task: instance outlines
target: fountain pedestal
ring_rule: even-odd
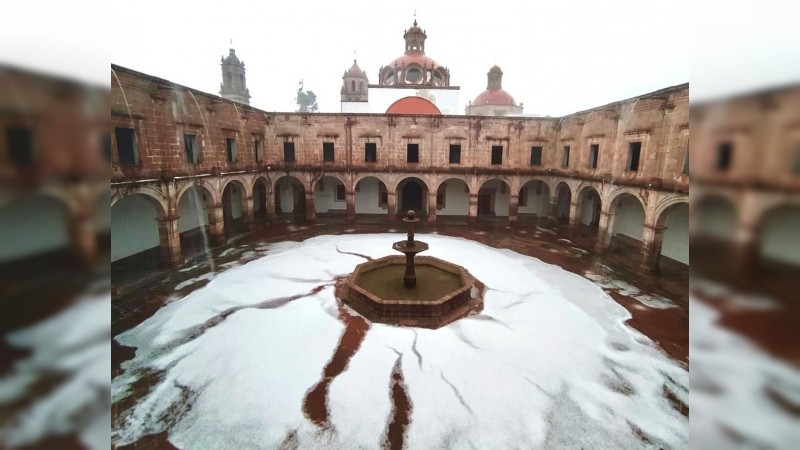
[[[406,268],[404,276],[404,286],[407,288],[415,288],[416,284],[415,255],[429,249],[428,243],[414,241],[414,227],[419,220],[416,216],[414,210],[408,210],[407,217],[402,220],[407,223],[408,229],[407,240],[394,243],[392,247],[395,250],[405,254],[406,260]]]

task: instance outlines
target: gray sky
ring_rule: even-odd
[[[321,111],[338,112],[341,75],[352,63],[354,49],[360,65],[374,83],[379,68],[403,53],[403,30],[411,25],[415,8],[420,26],[427,30],[426,54],[451,69],[451,82],[462,87],[460,99],[463,106],[486,88],[486,72],[495,63],[504,69],[504,88],[525,105],[525,112],[552,116],[575,112],[691,80],[693,100],[800,79],[800,60],[797,56],[798,27],[790,27],[795,2],[780,0],[729,0],[722,2],[611,0],[508,1],[494,0],[489,2],[429,1],[418,4],[369,1],[248,2],[237,0],[214,2],[141,0],[109,8],[105,2],[15,2],[8,17],[36,16],[36,27],[22,19],[8,22],[0,33],[0,60],[108,85],[108,61],[211,93],[218,93],[221,78],[219,58],[226,53],[231,38],[238,56],[245,61],[253,106],[268,110],[289,111],[296,109],[293,100],[300,78],[318,95]]]

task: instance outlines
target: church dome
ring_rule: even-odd
[[[493,90],[487,89],[476,97],[472,103],[473,106],[484,105],[515,105],[513,97],[509,93],[502,89]]]
[[[427,36],[424,30],[418,26],[416,19],[412,27],[404,31],[405,49],[404,54],[394,59],[387,65],[381,68],[379,74],[379,85],[408,85],[449,86],[450,79],[449,70],[425,54],[425,43]]]
[[[408,114],[431,115],[441,115],[440,111],[436,105],[427,99],[415,96],[407,96],[396,101],[387,109],[386,114]]]
[[[229,50],[229,55],[226,57],[222,58],[222,62],[226,64],[243,64],[238,58],[235,53],[235,49],[231,48]]]

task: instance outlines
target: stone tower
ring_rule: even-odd
[[[228,57],[221,57],[222,82],[220,86],[220,95],[224,98],[235,101],[240,103],[249,104],[250,94],[246,86],[245,69],[244,62],[238,59],[233,48],[230,48]]]
[[[341,102],[368,102],[368,78],[366,74],[357,64],[355,59],[352,67],[343,74],[343,84],[341,90]]]

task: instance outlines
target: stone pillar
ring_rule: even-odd
[[[569,231],[572,232],[576,231],[579,225],[580,219],[580,205],[577,203],[570,203],[569,222]]]
[[[72,250],[84,265],[90,266],[95,262],[97,245],[97,237],[92,213],[88,208],[81,205],[78,211],[72,214],[69,219],[69,243]]]
[[[437,196],[435,192],[429,192],[428,199],[428,223],[436,222],[437,208]]]
[[[558,213],[558,203],[557,198],[551,201],[549,206],[549,210],[550,212],[548,217],[548,221],[553,225],[558,225],[557,215]]]
[[[508,222],[512,223],[516,222],[518,217],[518,209],[519,197],[515,195],[511,195],[509,205]]]
[[[346,220],[349,222],[354,221],[355,217],[355,193],[351,191],[347,191],[345,195],[346,207]]]
[[[604,252],[609,248],[613,233],[613,216],[609,213],[601,210],[595,250],[599,252]]]
[[[268,221],[273,222],[277,219],[276,208],[275,196],[274,192],[267,192],[266,197],[267,219]]]
[[[643,232],[641,252],[642,256],[641,263],[641,268],[647,272],[657,272],[662,246],[665,227],[645,225],[643,228]]]
[[[478,210],[478,194],[474,194],[470,193],[468,219],[470,222],[474,222],[477,220]]]
[[[172,268],[180,265],[183,261],[180,244],[180,237],[178,223],[178,216],[174,214],[162,219],[158,219],[159,237],[160,243],[159,247],[160,251],[160,263],[162,267],[168,268]]]
[[[252,229],[254,224],[254,205],[253,198],[254,197],[250,196],[245,198],[243,209],[242,213],[245,226],[248,230]]]
[[[394,220],[396,217],[396,193],[392,192],[387,192],[387,214],[390,220]]]
[[[316,221],[316,214],[315,207],[314,192],[305,192],[305,203],[306,207],[305,214],[305,219],[310,222]]]
[[[209,218],[209,232],[211,244],[213,246],[219,246],[226,243],[224,226],[223,207],[221,203],[220,204],[210,205],[208,206]]]

